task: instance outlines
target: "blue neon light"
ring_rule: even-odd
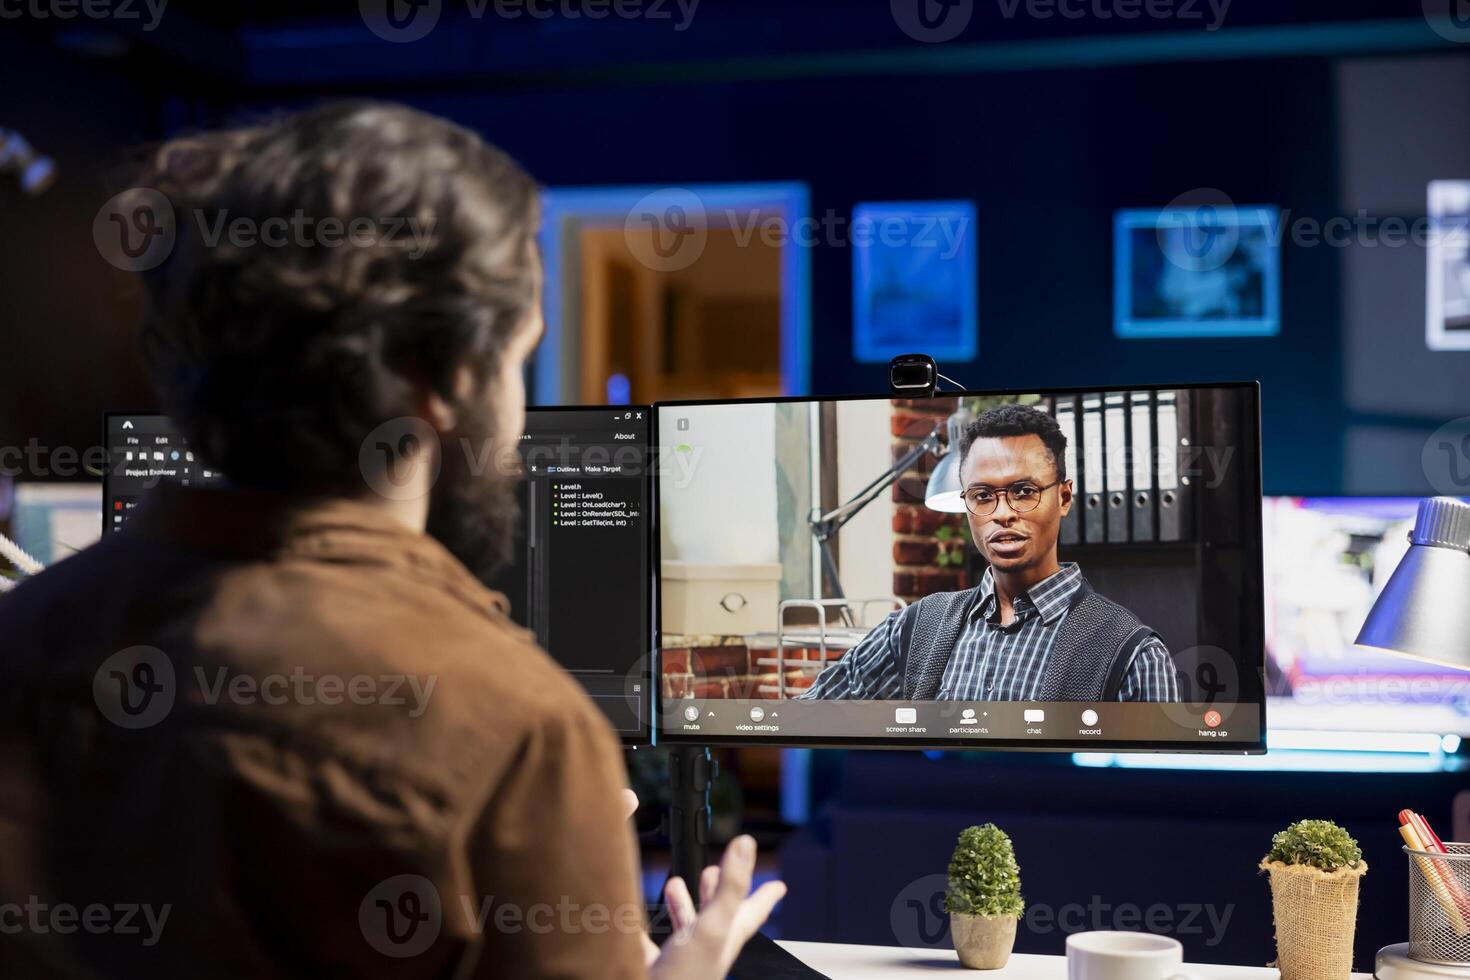
[[[1465,762],[1454,755],[1460,746],[1459,736],[1442,736],[1430,733],[1405,733],[1277,730],[1267,733],[1267,755],[1200,755],[1184,753],[1073,753],[1072,762],[1081,767],[1108,767],[1142,769],[1325,772],[1430,772],[1453,771],[1462,768]]]
[[[861,362],[885,362],[900,354],[921,351],[945,362],[974,360],[977,353],[977,295],[975,241],[976,209],[969,201],[864,203],[854,207],[852,224],[854,357]]]

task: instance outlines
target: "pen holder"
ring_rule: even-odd
[[[1410,934],[1408,952],[1411,959],[1427,963],[1470,967],[1470,843],[1445,843],[1446,853],[1418,851],[1405,846],[1404,851],[1409,860]]]

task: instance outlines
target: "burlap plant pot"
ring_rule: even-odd
[[[1360,860],[1356,868],[1344,868],[1329,872],[1306,865],[1291,865],[1278,861],[1262,861],[1260,868],[1269,873],[1276,933],[1278,965],[1282,980],[1348,980],[1351,972],[1359,883],[1367,868],[1366,862]]]
[[[980,970],[995,970],[1005,967],[1013,948],[1017,929],[1018,916],[1013,915],[972,915],[964,913],[951,913],[951,932],[955,948],[963,967]]]

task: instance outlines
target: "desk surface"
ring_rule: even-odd
[[[1065,957],[1014,953],[1005,969],[997,971],[965,971],[960,965],[955,951],[788,941],[779,941],[779,945],[809,966],[835,980],[863,980],[883,978],[923,977],[933,980],[939,968],[951,967],[959,974],[994,980],[1067,980]],[[1186,969],[1200,980],[1277,980],[1280,972],[1270,968],[1209,965],[1190,965]],[[1372,980],[1368,974],[1354,974],[1355,980]]]

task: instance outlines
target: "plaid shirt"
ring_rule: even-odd
[[[936,699],[971,701],[1016,701],[1035,700],[1062,621],[1083,579],[1076,563],[1065,563],[1057,573],[1031,587],[1014,600],[1014,621],[1001,626],[999,602],[995,593],[992,571],[987,569],[979,588],[979,595],[946,667]],[[821,674],[802,700],[896,700],[902,698],[902,661],[898,654],[900,614],[894,613]],[[1120,701],[1179,701],[1180,697],[1174,663],[1164,643],[1154,635],[1143,642],[1118,692]]]

